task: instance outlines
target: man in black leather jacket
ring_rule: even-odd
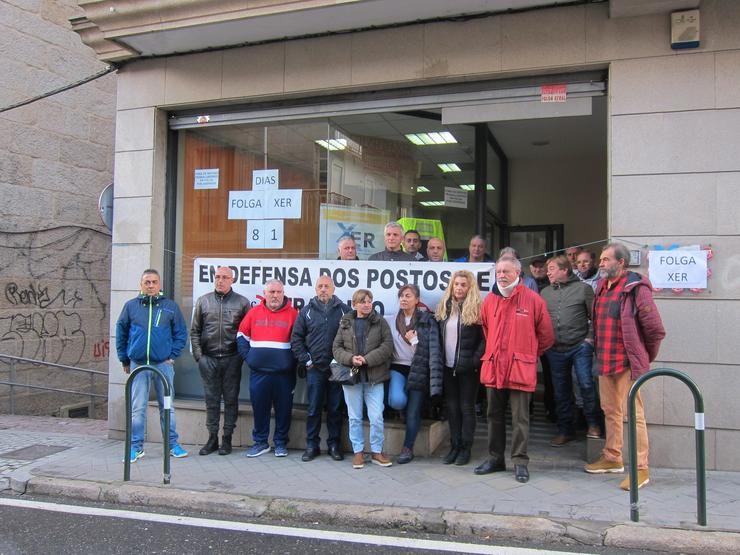
[[[206,424],[209,434],[208,442],[199,451],[199,455],[207,455],[217,450],[221,456],[232,452],[232,435],[236,424],[241,376],[242,359],[237,350],[236,336],[239,325],[249,309],[250,304],[247,298],[233,291],[232,284],[234,279],[232,270],[226,266],[218,266],[214,276],[215,290],[200,297],[196,303],[191,326],[191,341],[193,358],[197,361],[203,382],[206,407]],[[222,441],[220,448],[218,438],[221,398],[224,402],[224,420]]]

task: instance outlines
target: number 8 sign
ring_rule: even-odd
[[[246,249],[282,249],[284,245],[284,220],[247,220],[247,226]]]

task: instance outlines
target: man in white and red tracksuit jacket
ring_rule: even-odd
[[[512,423],[512,440],[511,455],[516,480],[522,483],[529,481],[527,445],[529,433],[529,409],[531,397],[537,382],[537,360],[554,342],[553,328],[546,304],[538,294],[525,286],[520,277],[521,265],[516,258],[505,256],[496,261],[496,286],[484,301],[481,310],[482,325],[486,340],[486,346],[482,360],[480,380],[487,390],[489,458],[473,471],[477,474],[486,474],[505,470],[506,423],[505,416],[507,404],[511,401]]]
[[[250,310],[241,322],[237,336],[238,350],[250,369],[250,395],[254,417],[253,439],[254,443],[246,452],[246,457],[255,457],[270,451],[269,438],[271,412],[274,406],[275,416],[275,429],[273,439],[276,457],[287,456],[287,446],[292,410],[293,396],[296,380],[295,368],[296,364],[290,344],[292,329],[298,313],[291,305],[291,301],[285,297],[283,284],[278,279],[266,283],[262,302]]]

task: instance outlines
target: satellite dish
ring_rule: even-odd
[[[109,230],[112,230],[113,216],[113,184],[111,183],[104,188],[99,197],[99,213],[104,224]]]

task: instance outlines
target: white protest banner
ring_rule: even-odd
[[[649,251],[649,279],[654,288],[669,289],[707,289],[707,250],[692,250],[676,249],[674,250]]]
[[[418,285],[421,291],[421,301],[433,311],[443,294],[452,272],[462,269],[471,271],[476,278],[483,298],[494,285],[493,263],[453,263],[360,261],[352,262],[332,260],[212,258],[199,258],[194,261],[193,290],[193,304],[201,296],[214,290],[213,277],[217,266],[228,266],[233,270],[235,277],[233,289],[248,298],[254,306],[259,302],[257,295],[262,296],[265,282],[276,278],[284,283],[287,296],[291,298],[294,308],[301,309],[315,294],[316,279],[322,275],[331,275],[336,287],[335,294],[350,306],[352,294],[358,289],[367,289],[372,291],[375,309],[382,315],[398,313],[398,286],[410,283]]]

